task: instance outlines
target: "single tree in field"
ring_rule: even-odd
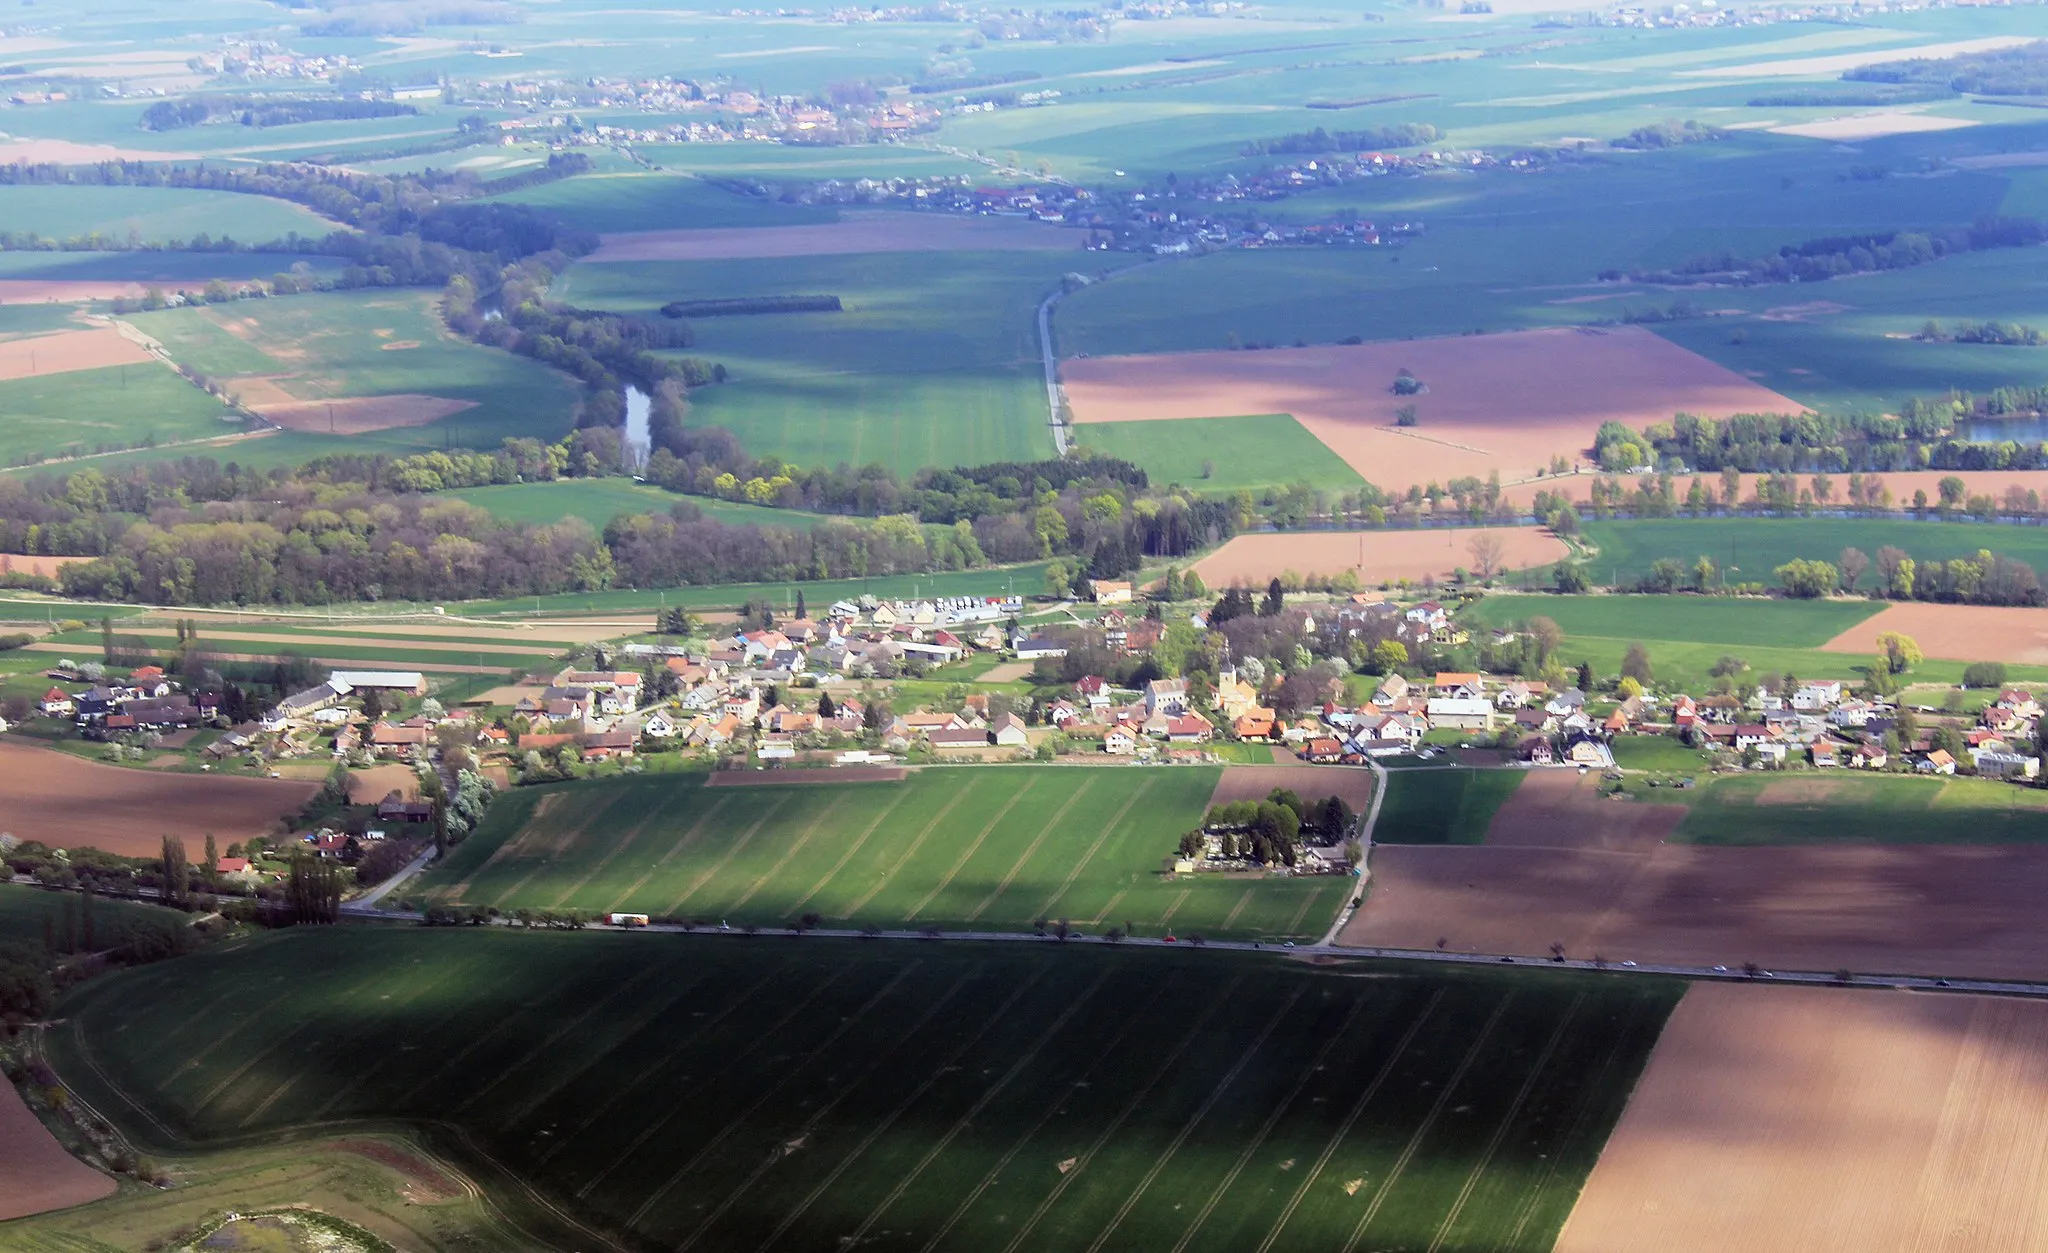
[[[1591,692],[1593,685],[1593,673],[1589,662],[1581,662],[1578,668],[1576,676],[1576,686],[1582,692]]]
[[[796,592],[794,609],[796,619],[801,621],[808,619],[806,602],[804,592],[800,589]]]
[[[214,835],[210,832],[205,836],[204,855],[204,862],[201,868],[201,874],[209,892],[217,888],[217,870],[219,858]]]
[[[1905,673],[1924,660],[1921,650],[1913,638],[1897,631],[1885,631],[1878,636],[1877,644],[1889,672],[1896,675]]]
[[[836,707],[828,692],[821,692],[818,700],[816,712],[821,719],[830,719],[836,716]]]
[[[1853,593],[1863,576],[1869,568],[1870,562],[1867,554],[1852,546],[1844,548],[1838,556],[1837,565],[1840,576],[1840,584],[1843,591]]]
[[[1505,554],[1505,542],[1497,532],[1483,531],[1472,536],[1467,546],[1473,560],[1475,569],[1482,583],[1489,583],[1502,568]]]
[[[1621,663],[1621,676],[1632,678],[1647,689],[1653,681],[1653,670],[1645,648],[1640,642],[1630,644]]]
[[[187,881],[187,859],[181,840],[175,837],[167,835],[162,838],[161,855],[163,876],[162,899],[165,904],[180,908],[184,906]]]
[[[1277,576],[1270,581],[1265,598],[1259,610],[1259,616],[1271,617],[1279,614],[1284,607],[1284,593],[1281,581]]]

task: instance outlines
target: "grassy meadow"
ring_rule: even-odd
[[[1901,548],[1920,562],[1969,557],[1986,550],[2024,561],[2037,568],[2048,567],[2048,528],[1967,521],[1919,521],[1907,519],[1810,517],[1806,518],[1724,518],[1627,520],[1584,523],[1583,537],[1598,550],[1587,565],[1600,582],[1627,586],[1645,577],[1656,559],[1673,558],[1689,569],[1703,555],[1722,567],[1736,566],[1728,581],[1775,583],[1774,569],[1798,557],[1836,563],[1842,550],[1854,546],[1872,558],[1883,545]],[[1845,476],[1833,476],[1838,493],[1846,493]],[[1866,573],[1861,585],[1867,590],[1877,577]]]
[[[1036,459],[1052,453],[1034,323],[1035,304],[1083,259],[1061,252],[864,254],[720,261],[577,264],[556,285],[557,296],[576,305],[652,316],[661,305],[677,299],[787,294],[840,295],[844,311],[696,319],[697,343],[688,353],[727,365],[731,380],[693,392],[690,422],[732,429],[754,454],[774,453],[804,465],[882,463],[907,476],[919,468]]]
[[[1354,963],[1322,970],[1252,954],[935,944],[907,951],[902,943],[338,928],[267,936],[89,984],[66,1000],[47,1052],[68,1083],[152,1151],[201,1148],[343,1119],[414,1126],[458,1163],[490,1159],[584,1222],[636,1247],[818,1251],[877,1241],[942,1249],[1182,1248],[1192,1250],[1441,1247],[1537,1252],[1549,1249],[1683,986],[1672,980]]]
[[[0,942],[24,942],[39,945],[45,941],[46,926],[61,947],[68,929],[79,923],[80,898],[76,894],[47,891],[33,887],[8,884],[0,886]],[[160,935],[187,928],[191,921],[190,915],[156,906],[103,898],[93,901],[93,952],[118,948],[145,934]]]
[[[1355,491],[1364,481],[1359,474],[1288,414],[1217,418],[1175,419],[1087,424],[1074,427],[1074,438],[1081,447],[1129,460],[1145,469],[1154,485],[1181,484],[1201,493],[1223,493],[1302,483],[1334,491]]]
[[[1460,768],[1408,768],[1389,772],[1388,792],[1372,837],[1377,844],[1483,844],[1494,814],[1507,802],[1526,775],[1520,770]]]
[[[0,463],[17,466],[120,449],[174,446],[248,431],[250,425],[221,402],[158,363],[145,362],[0,381]],[[225,459],[236,454],[222,448],[214,454]],[[169,448],[160,456],[176,456],[182,453]]]
[[[230,238],[246,243],[266,243],[295,234],[316,238],[343,227],[296,204],[260,196],[179,188],[119,186],[0,185],[0,220],[8,231],[18,234],[34,233],[52,241],[99,236],[116,243],[157,244],[172,240],[189,241],[204,234],[215,240]]]
[[[1215,768],[960,767],[922,769],[901,782],[705,787],[700,776],[664,776],[517,790],[499,801],[481,829],[422,882],[429,899],[452,904],[635,912],[670,918],[777,926],[814,912],[831,925],[935,926],[954,930],[1025,930],[1041,919],[1067,919],[1091,932],[1131,923],[1144,935],[1175,931],[1212,937],[1287,938],[1320,933],[1352,883],[1342,876],[1280,877],[1169,876],[1159,870],[1186,830],[1198,825],[1219,776]]]
[[[805,225],[838,220],[837,210],[823,206],[788,205],[731,191],[691,174],[659,174],[638,172],[588,175],[506,193],[495,199],[543,210],[588,231],[607,233],[703,228]],[[821,178],[833,175],[795,173],[793,178]]]

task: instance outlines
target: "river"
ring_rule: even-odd
[[[649,396],[636,387],[629,385],[625,387],[626,422],[622,448],[626,468],[636,475],[644,470],[651,450],[651,440],[649,424],[651,401]]]

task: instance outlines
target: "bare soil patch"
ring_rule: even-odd
[[[1569,547],[1549,531],[1538,527],[1488,527],[1453,529],[1350,532],[1267,533],[1236,536],[1193,567],[1208,586],[1264,585],[1273,577],[1289,571],[1306,576],[1334,577],[1348,570],[1369,585],[1408,579],[1419,582],[1426,578],[1449,579],[1457,568],[1473,569],[1478,565],[1471,549],[1476,541],[1497,541],[1501,547],[1502,568],[1515,569],[1551,564],[1569,555]]]
[[[1852,793],[1856,786],[1854,781],[1822,777],[1798,777],[1771,781],[1761,788],[1754,802],[1758,805],[1804,806],[1826,803],[1839,796]]]
[[[380,345],[380,351],[400,351],[416,349],[421,346],[422,341],[412,340],[403,340],[401,341],[394,341]]]
[[[1274,764],[1268,766],[1230,765],[1225,767],[1210,800],[1211,805],[1240,800],[1264,800],[1276,787],[1293,791],[1306,802],[1334,795],[1341,797],[1356,810],[1363,811],[1371,804],[1375,778],[1369,769],[1320,766]]]
[[[1556,329],[1495,335],[1263,351],[1222,351],[1066,361],[1062,366],[1077,422],[1099,422],[1288,413],[1365,477],[1390,489],[1497,470],[1508,480],[1533,476],[1556,455],[1583,460],[1601,423],[1615,421],[1639,428],[1683,411],[1721,418],[1742,412],[1800,412],[1803,405],[1638,327]],[[1426,394],[1403,398],[1390,390],[1404,368],[1429,388]],[[1411,403],[1418,409],[1418,426],[1397,427],[1396,410]]]
[[[26,573],[55,578],[65,565],[90,561],[95,558],[84,556],[56,556],[9,554],[0,553],[0,573]]]
[[[282,385],[283,376],[265,375],[252,375],[229,379],[226,384],[228,390],[245,404],[253,407],[276,406],[286,406],[301,403],[300,398],[295,396]]]
[[[1596,774],[1554,768],[1532,770],[1490,822],[1485,843],[1490,847],[1648,851],[1668,837],[1685,815],[1683,807],[1601,797]]]
[[[0,342],[0,380],[10,380],[113,366],[150,363],[153,359],[141,346],[129,340],[110,327],[67,331]]]
[[[10,138],[0,142],[0,164],[56,164],[83,165],[118,160],[159,162],[163,161],[197,159],[188,153],[120,148],[112,145],[79,143],[67,140]]]
[[[406,800],[416,798],[418,789],[418,775],[409,767],[399,764],[387,764],[364,769],[351,771],[349,779],[349,799],[352,804],[378,803],[393,791],[399,791]]]
[[[0,1221],[71,1207],[113,1194],[116,1182],[73,1157],[54,1137],[27,1106],[12,1083],[0,1079]]]
[[[1024,679],[1032,673],[1034,663],[1026,662],[1007,662],[991,667],[975,681],[986,684],[996,684],[1014,682]]]
[[[1999,661],[2028,664],[2048,664],[2048,609],[1913,603],[1895,604],[1828,641],[1822,648],[1830,652],[1875,654],[1877,636],[1884,631],[1900,631],[1914,638],[1928,657],[1969,661]]]
[[[419,426],[474,407],[476,402],[416,394],[396,394],[383,396],[346,398],[331,400],[254,404],[250,406],[268,421],[291,430],[352,434],[402,427]]]
[[[968,217],[883,211],[845,214],[840,222],[800,226],[687,229],[602,235],[600,248],[583,259],[588,262],[626,262],[765,258],[878,252],[1079,250],[1086,241],[1086,233],[1065,227],[1014,217]]]
[[[2037,1202],[2048,1185],[2048,1003],[1874,990],[1695,985],[1676,1009],[1557,1243],[1558,1253],[1675,1253],[1954,1250],[2012,1253],[2048,1248],[2048,1213]]]
[[[58,847],[88,846],[127,856],[157,856],[164,834],[182,838],[192,856],[200,855],[206,833],[216,834],[221,845],[268,832],[277,820],[305,804],[318,790],[318,784],[215,775],[157,774],[89,761],[59,751],[0,741],[0,829]]]
[[[1806,77],[1836,74],[1862,66],[1915,58],[1936,59],[2019,46],[2033,41],[2027,36],[1992,36],[1906,47],[1756,62],[1679,72],[1678,77],[1706,78]]]
[[[902,781],[909,771],[902,767],[871,767],[835,768],[715,771],[707,777],[707,787],[825,784]]]
[[[496,706],[500,705],[507,706],[516,705],[521,699],[532,698],[539,701],[546,688],[539,685],[507,685],[490,689],[479,694],[475,702]]]
[[[1769,128],[1771,133],[1837,141],[1852,141],[1904,134],[1934,132],[1976,126],[1975,120],[1906,111],[1879,111],[1848,115]]]
[[[393,1144],[374,1140],[346,1140],[335,1142],[335,1149],[354,1153],[394,1170],[407,1179],[409,1197],[419,1204],[451,1200],[463,1195],[463,1188],[434,1164]]]

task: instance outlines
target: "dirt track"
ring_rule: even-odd
[[[318,791],[319,784],[243,777],[149,772],[89,761],[54,750],[0,740],[0,830],[59,847],[89,846],[126,856],[156,857],[163,834],[180,836],[195,859],[202,853],[205,834],[215,834],[221,846],[269,831],[275,821],[300,807]]]
[[[1741,412],[1801,412],[1804,406],[1639,327],[1561,329],[1371,344],[1257,351],[1221,351],[1065,361],[1061,366],[1078,423],[1288,413],[1371,482],[1389,490],[1497,470],[1510,481],[1533,475],[1556,455],[1583,462],[1601,423],[1614,420],[1639,428],[1682,411],[1718,418]],[[1404,367],[1429,388],[1426,394],[1401,398],[1390,389]],[[1417,427],[1397,428],[1396,410],[1412,403],[1419,412]]]
[[[1316,800],[1333,795],[1340,796],[1356,810],[1363,811],[1370,805],[1375,777],[1366,769],[1277,764],[1269,766],[1227,765],[1210,799],[1210,805],[1239,800],[1264,800],[1275,787],[1293,791],[1305,801]]]
[[[1927,657],[1969,661],[2001,661],[2018,664],[2048,664],[2048,609],[1911,603],[1892,605],[1824,644],[1824,651],[1870,655],[1877,651],[1876,638],[1883,631],[1899,631],[1914,638]]]
[[[1725,847],[1661,843],[1682,812],[1675,806],[1595,799],[1588,788],[1566,786],[1572,771],[1534,773],[1496,817],[1482,846],[1380,846],[1372,852],[1373,892],[1339,938],[1344,945],[1430,948],[1441,938],[1451,950],[1544,956],[1553,942],[1565,943],[1568,955],[1694,966],[1758,964],[1795,969],[2048,979],[2048,920],[2037,904],[2048,897],[2048,845]]]
[[[1482,536],[1500,541],[1502,569],[1518,569],[1551,564],[1568,555],[1568,546],[1549,532],[1538,527],[1489,527],[1465,529],[1251,534],[1237,536],[1193,567],[1209,587],[1220,588],[1239,584],[1264,586],[1271,578],[1289,571],[1302,575],[1334,576],[1351,569],[1367,586],[1407,579],[1418,582],[1428,577],[1448,580],[1456,568],[1474,569],[1477,563],[1470,546]]]
[[[847,212],[840,222],[793,226],[666,230],[603,235],[599,249],[582,259],[590,263],[733,259],[886,252],[960,251],[1044,251],[1079,250],[1088,236],[1083,231],[1020,218],[971,218],[937,213]]]
[[[2048,1003],[1868,990],[1696,985],[1668,1023],[1636,1091],[1556,1245],[1557,1253],[2030,1253],[2048,1248],[2048,1117]]]
[[[142,347],[108,327],[53,333],[0,342],[0,380],[12,380],[114,366],[152,364],[154,359]]]
[[[11,1082],[0,1081],[0,1221],[76,1206],[114,1193],[116,1182],[71,1156],[28,1108]]]

